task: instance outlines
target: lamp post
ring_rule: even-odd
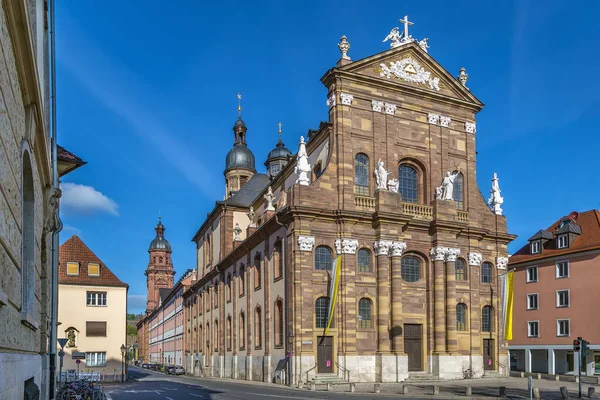
[[[126,348],[124,344],[122,344],[120,348],[121,353],[122,357],[122,382],[124,382],[124,359]]]
[[[59,356],[59,378],[58,376],[59,382],[59,386],[60,386],[62,378],[63,356],[64,358],[65,353],[64,352],[64,347],[68,340],[67,338],[58,338],[57,340],[61,348],[58,354]]]

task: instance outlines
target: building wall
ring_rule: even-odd
[[[42,399],[48,399],[48,379],[49,363],[47,346],[49,334],[50,298],[50,235],[43,231],[47,213],[47,189],[51,183],[50,142],[46,128],[44,87],[46,80],[47,62],[44,39],[46,35],[44,6],[41,1],[3,1],[0,7],[0,46],[3,56],[0,60],[0,199],[0,319],[3,333],[0,337],[0,390],[0,399],[23,398],[24,383],[31,378],[40,389]],[[24,179],[31,184],[32,203],[31,212],[23,207]],[[32,232],[30,256],[22,256],[22,249],[24,232]],[[28,155],[30,159],[31,174],[24,169]]]
[[[106,366],[92,367],[86,364],[86,360],[81,360],[80,371],[101,372],[108,374],[113,374],[115,370],[120,371],[121,367],[121,352],[120,347],[126,343],[126,317],[127,289],[122,287],[82,286],[76,285],[59,285],[59,299],[58,314],[59,328],[58,337],[67,337],[66,331],[71,327],[76,328],[76,347],[65,347],[65,351],[63,371],[69,369],[77,369],[76,360],[72,359],[72,352],[106,352]],[[86,332],[86,321],[106,321],[107,325],[106,337],[87,337]],[[87,306],[86,297],[88,291],[93,292],[107,292],[107,306]]]
[[[172,295],[169,299],[150,315],[146,317],[145,324],[145,328],[148,332],[148,353],[145,362],[157,362],[178,365],[183,365],[184,361],[183,355],[185,350],[184,333],[185,325],[182,294],[183,292],[183,287],[175,288],[176,293]]]

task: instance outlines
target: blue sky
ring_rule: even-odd
[[[195,246],[190,240],[216,201],[224,196],[223,161],[233,141],[232,126],[237,116],[236,92],[243,94],[243,116],[248,128],[248,143],[256,157],[258,171],[264,172],[263,162],[277,139],[277,122],[282,121],[284,143],[295,152],[299,136],[327,119],[326,91],[319,78],[340,59],[337,44],[344,33],[352,44],[349,54],[354,61],[388,49],[382,40],[406,13],[415,24],[410,33],[417,38],[429,37],[430,54],[454,75],[464,66],[470,76],[467,86],[487,105],[477,118],[478,183],[486,199],[493,171],[498,173],[510,232],[520,236],[509,248],[514,253],[534,231],[545,227],[568,212],[600,208],[600,190],[597,161],[600,138],[598,127],[600,53],[597,23],[600,1],[581,1],[571,8],[558,1],[504,1],[491,8],[488,2],[474,1],[386,2],[344,1],[173,2],[170,7],[161,1],[106,1],[98,2],[56,2],[58,131],[60,143],[87,161],[87,165],[64,178],[68,194],[62,206],[63,229],[61,242],[76,234],[130,287],[130,312],[143,309],[146,295],[145,270],[159,210],[173,249],[173,261],[178,274],[195,266]]]

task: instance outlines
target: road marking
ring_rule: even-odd
[[[270,397],[278,398],[295,399],[313,399],[308,397],[292,396],[272,395],[269,394],[262,394],[263,396]]]
[[[193,393],[189,393],[189,395],[197,397],[204,398],[204,396],[202,395],[195,394]]]
[[[168,397],[165,398],[168,400],[174,400],[172,398]]]

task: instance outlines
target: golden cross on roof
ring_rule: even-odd
[[[278,131],[280,137],[282,134],[282,127],[284,125],[280,122],[278,124],[278,129],[279,127]]]
[[[242,97],[241,93],[238,92],[237,96],[238,100],[238,117],[241,118],[241,101]]]

